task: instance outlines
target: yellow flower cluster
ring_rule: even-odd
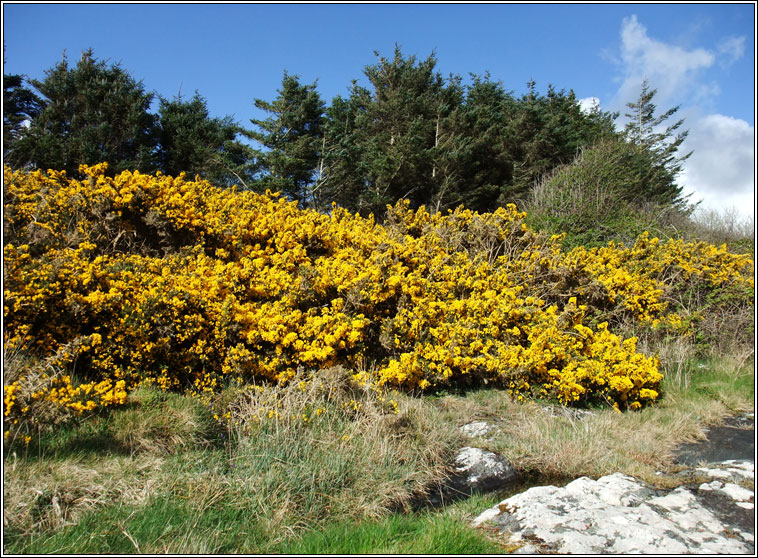
[[[110,379],[106,379],[99,382],[82,383],[73,388],[70,376],[66,375],[59,378],[54,378],[48,388],[31,394],[33,399],[44,398],[59,405],[70,408],[79,413],[92,410],[98,407],[105,407],[111,405],[119,405],[125,402],[127,395],[124,379],[114,382]]]
[[[597,309],[586,282],[571,283],[571,273],[583,274],[602,287],[604,304],[623,306],[644,321],[665,315],[665,278],[676,273],[701,275],[711,281],[747,281],[748,262],[714,247],[670,243],[664,246],[644,236],[632,249],[617,247],[561,253],[560,238],[542,239],[524,224],[524,215],[512,205],[484,215],[460,208],[443,215],[410,209],[403,201],[391,209],[384,227],[334,206],[328,214],[300,208],[277,195],[217,188],[203,180],[126,172],[109,179],[103,164],[81,169],[86,179],[73,181],[60,172],[4,171],[6,211],[4,343],[48,356],[59,369],[76,371],[84,382],[74,387],[68,377],[59,378],[36,396],[79,410],[124,402],[125,394],[145,381],[167,389],[211,395],[230,383],[287,382],[302,368],[315,370],[340,365],[358,371],[355,378],[381,386],[420,390],[462,383],[491,383],[509,388],[515,394],[528,393],[574,403],[603,399],[622,408],[637,408],[656,399],[661,379],[656,359],[637,353],[634,339],[621,340],[603,325],[591,328],[583,322]],[[15,414],[13,384],[5,386],[5,417]]]
[[[564,263],[568,268],[586,273],[602,284],[605,289],[604,297],[608,307],[618,307],[629,312],[637,319],[656,326],[663,320],[677,330],[686,326],[675,307],[671,308],[670,301],[676,301],[677,291],[693,290],[693,288],[722,289],[728,286],[735,287],[748,294],[754,292],[753,262],[749,255],[730,253],[725,245],[719,247],[703,242],[686,242],[680,239],[671,239],[664,243],[644,232],[630,249],[610,242],[608,246],[587,250],[579,246],[565,256]],[[589,287],[584,286],[576,290],[577,295],[588,298]]]

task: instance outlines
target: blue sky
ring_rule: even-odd
[[[119,63],[148,89],[168,97],[200,91],[214,116],[231,115],[243,125],[263,115],[252,106],[255,97],[273,101],[285,69],[307,83],[318,80],[318,90],[328,103],[336,94],[346,95],[352,78],[367,86],[362,68],[376,62],[375,51],[390,58],[396,42],[406,54],[424,58],[436,50],[439,72],[463,75],[488,72],[519,96],[526,91],[526,82],[532,77],[543,94],[550,82],[556,89],[573,89],[579,99],[597,99],[602,109],[624,112],[626,102],[633,100],[644,76],[658,92],[655,101],[662,110],[678,105],[690,134],[687,147],[695,151],[679,181],[709,208],[735,207],[745,215],[754,215],[755,4],[751,3],[715,4],[457,4],[435,3],[399,4],[153,4],[33,4],[3,3],[4,73],[21,73],[38,79],[66,53],[73,64],[82,50],[92,47],[97,58]]]

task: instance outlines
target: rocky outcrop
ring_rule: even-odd
[[[448,488],[454,492],[470,495],[475,491],[481,492],[500,489],[517,480],[518,474],[510,462],[501,456],[489,451],[474,447],[465,447],[460,449],[455,458],[453,471],[448,481]],[[485,438],[495,432],[497,427],[490,423],[483,421],[475,421],[459,427],[462,433],[471,438]]]
[[[441,484],[428,489],[411,503],[411,507],[416,510],[428,507],[438,507],[471,496],[473,493],[491,491],[503,488],[518,479],[518,474],[509,461],[493,452],[471,447],[464,447],[456,455],[453,466],[445,482]]]
[[[449,480],[450,489],[463,493],[470,494],[476,491],[486,491],[501,488],[515,480],[518,475],[509,461],[493,452],[471,447],[464,447],[458,453],[455,460],[455,469]]]
[[[669,490],[660,490],[619,472],[594,480],[583,476],[563,486],[537,486],[506,499],[478,516],[472,524],[496,530],[510,544],[516,553],[611,554],[649,553],[654,554],[755,554],[754,457],[754,413],[749,413],[707,430],[707,440],[681,446],[676,453],[675,462],[690,467],[673,474],[663,485],[679,487]],[[500,456],[465,447],[458,456],[456,471],[470,479],[471,486],[486,475],[464,463],[479,461],[481,470],[497,472]],[[472,438],[489,438],[497,427],[482,421],[461,426],[461,431]],[[590,413],[546,407],[547,414],[574,421],[586,418]],[[515,470],[512,476],[504,476],[511,482],[516,479]],[[486,482],[477,487],[486,490]]]
[[[685,485],[669,491],[657,490],[631,477],[618,473],[595,480],[584,477],[575,480],[564,487],[548,486],[535,487],[505,500],[478,516],[473,525],[487,525],[496,529],[523,553],[604,554],[642,553],[669,554],[696,553],[720,554],[745,553],[754,554],[754,462],[732,460],[691,471],[695,478],[705,476],[714,480],[694,485]]]
[[[470,496],[476,492],[483,492],[501,489],[518,480],[518,473],[509,461],[501,456],[489,451],[474,447],[465,446],[457,452],[447,478],[444,483],[429,488],[411,503],[412,509],[419,509],[427,507],[437,507]],[[496,426],[483,421],[475,421],[460,427],[460,431],[468,437],[473,438],[485,438],[496,430]]]
[[[686,465],[696,465],[703,462],[719,462],[728,460],[749,458],[755,456],[755,446],[754,413],[748,413],[744,415],[732,417],[724,421],[722,425],[712,427],[705,430],[706,440],[681,445],[677,450],[674,462]]]
[[[492,434],[497,428],[497,427],[485,421],[474,421],[460,427],[460,431],[465,435],[472,438],[481,437],[486,437]]]

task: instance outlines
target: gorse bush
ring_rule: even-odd
[[[129,392],[146,383],[207,398],[230,385],[289,382],[300,369],[317,370],[341,365],[354,372],[354,379],[378,387],[420,391],[487,383],[508,389],[512,394],[554,398],[566,404],[607,403],[621,409],[642,407],[658,398],[661,378],[656,357],[638,352],[636,337],[624,339],[612,330],[625,319],[687,333],[692,316],[682,316],[675,295],[694,289],[704,297],[725,288],[752,305],[752,260],[711,245],[660,241],[643,234],[633,247],[615,246],[562,252],[560,236],[547,237],[531,230],[513,204],[484,215],[461,208],[440,215],[400,202],[390,209],[384,226],[334,206],[328,214],[303,209],[276,195],[216,188],[206,181],[128,172],[107,178],[102,165],[80,168],[85,180],[71,180],[62,172],[5,171],[4,340],[7,351],[25,350],[55,375],[22,370],[5,385],[6,433],[28,422],[32,402],[51,402],[76,414],[124,402]]]

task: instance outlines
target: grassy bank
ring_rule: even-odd
[[[636,412],[618,413],[609,407],[596,409],[581,419],[548,402],[514,401],[505,391],[492,389],[419,397],[395,393],[389,399],[351,383],[342,369],[327,370],[308,383],[270,391],[228,388],[210,406],[196,399],[145,387],[132,394],[128,405],[94,415],[31,440],[28,445],[14,444],[5,458],[5,553],[372,553],[498,553],[508,551],[484,531],[470,529],[466,522],[502,498],[503,494],[482,495],[435,510],[411,513],[407,504],[426,487],[440,481],[457,448],[473,442],[459,434],[458,427],[472,420],[487,420],[499,425],[498,434],[472,443],[507,456],[521,472],[535,476],[596,477],[618,470],[656,484],[662,482],[657,470],[677,470],[671,459],[676,445],[703,437],[703,427],[719,423],[724,417],[753,407],[753,363],[725,359],[667,362],[664,396],[658,405]],[[305,421],[302,416],[306,409],[324,409]],[[228,419],[213,417],[222,408]],[[278,414],[270,412],[274,396]]]

